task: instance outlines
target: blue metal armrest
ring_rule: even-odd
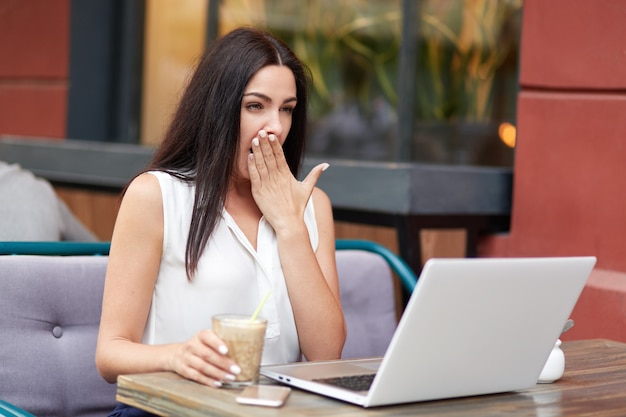
[[[0,255],[42,255],[59,256],[82,255],[109,255],[110,242],[85,242],[63,241],[7,241],[5,242],[0,242]]]
[[[339,250],[351,249],[358,250],[364,250],[378,254],[384,258],[399,278],[404,287],[410,295],[417,283],[418,278],[414,272],[402,258],[384,246],[373,241],[353,239],[336,239],[336,249]]]
[[[0,416],[5,417],[35,417],[34,415],[20,408],[2,400],[0,400]]]
[[[0,242],[0,255],[75,255],[108,255],[110,248],[110,242],[71,242],[65,241],[43,242],[23,242],[15,241],[13,242]],[[363,250],[378,254],[384,258],[392,269],[398,276],[406,290],[411,294],[417,282],[417,276],[402,258],[382,245],[372,241],[352,239],[336,239],[336,250],[348,249]]]

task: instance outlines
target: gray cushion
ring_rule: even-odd
[[[342,354],[342,358],[355,358],[375,356],[382,356],[385,352],[397,325],[396,316],[395,293],[391,270],[384,258],[374,253],[360,250],[337,250],[336,255],[342,304],[347,328],[347,337]]]
[[[101,310],[102,296],[107,257],[95,256],[0,256],[0,398],[24,409],[39,417],[82,416],[104,416],[115,407],[115,385],[108,384],[100,376],[95,367],[94,356]]]

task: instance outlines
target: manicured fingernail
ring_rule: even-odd
[[[226,355],[228,353],[228,349],[226,345],[221,345],[218,347],[218,351],[223,355]]]
[[[231,381],[233,381],[237,378],[233,375],[231,374],[227,374],[226,373],[225,378]]]
[[[259,131],[259,135],[261,138],[265,138],[267,135],[266,131],[262,130]]]
[[[230,370],[233,374],[237,375],[241,373],[241,371],[240,367],[236,365],[232,365],[230,368]]]
[[[253,145],[255,146],[259,146],[259,142],[258,138],[254,138],[252,141]]]
[[[273,142],[274,141],[276,140],[276,136],[274,134],[270,134],[269,136],[269,140]]]
[[[330,164],[326,163],[322,166],[321,170],[324,171],[328,169],[329,165]]]
[[[220,381],[214,381],[214,386],[218,388],[222,387],[222,382]]]

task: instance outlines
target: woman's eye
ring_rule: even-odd
[[[262,106],[258,103],[251,103],[246,106],[246,107],[251,110],[258,110],[262,109]]]
[[[294,110],[294,108],[292,107],[283,107],[282,111],[288,114],[292,114]]]

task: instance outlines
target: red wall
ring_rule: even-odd
[[[13,134],[64,138],[66,131],[66,120],[69,56],[69,0],[2,0],[0,8],[0,134]]]
[[[626,342],[626,23],[626,0],[525,0],[521,43],[520,92],[518,100],[518,136],[515,157],[512,221],[510,234],[485,238],[479,251],[479,256],[533,256],[596,255],[598,262],[573,314],[577,324],[566,338],[604,337]]]

